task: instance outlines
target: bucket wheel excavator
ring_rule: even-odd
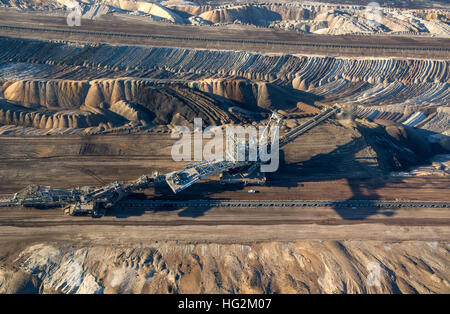
[[[156,173],[152,175],[144,175],[134,181],[125,184],[117,182],[98,188],[87,187],[71,189],[52,189],[47,186],[37,186],[31,185],[19,192],[9,199],[0,199],[0,206],[29,207],[43,208],[56,207],[63,207],[66,214],[71,215],[91,215],[95,217],[102,216],[105,211],[130,194],[136,191],[150,188],[156,185],[167,184],[175,194],[204,179],[221,172],[223,182],[232,182],[237,179],[245,182],[255,173],[259,184],[263,183],[265,179],[260,177],[259,167],[263,162],[259,157],[255,160],[238,158],[239,148],[247,151],[252,144],[247,140],[242,140],[232,137],[227,143],[225,159],[205,161],[191,164],[178,171],[160,175]],[[266,144],[269,150],[278,145],[282,147],[339,112],[340,108],[336,105],[323,110],[322,112],[278,139],[279,126],[282,120],[280,115],[273,113],[260,137],[260,144]]]

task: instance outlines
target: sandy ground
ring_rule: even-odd
[[[176,25],[154,22],[143,22],[131,18],[107,17],[97,20],[83,20],[81,26],[75,29],[67,26],[65,17],[50,16],[32,12],[20,13],[14,10],[1,9],[0,14],[0,20],[7,20],[9,26],[18,26],[76,31],[95,31],[126,34],[136,34],[166,36],[171,36],[170,39],[133,37],[79,34],[73,33],[69,34],[31,30],[0,30],[0,35],[29,38],[82,41],[103,42],[114,44],[126,44],[210,49],[241,50],[269,53],[282,53],[316,55],[360,57],[362,56],[383,57],[445,58],[449,55],[447,50],[429,50],[429,48],[450,48],[450,39],[412,36],[403,37],[395,36],[323,35],[302,34],[295,32],[240,26],[221,27],[217,28],[196,26]],[[252,43],[240,43],[235,40],[252,40]],[[296,44],[319,45],[323,46],[305,46]],[[283,42],[288,44],[280,45],[276,42]],[[326,45],[338,45],[341,47],[332,47]],[[172,37],[179,37],[187,39],[176,39]],[[193,37],[197,40],[186,40]]]
[[[448,245],[450,237],[450,213],[448,209],[432,208],[398,208],[389,210],[368,208],[173,208],[169,210],[150,208],[115,208],[100,219],[64,216],[60,209],[39,210],[35,209],[0,208],[0,292],[127,293],[255,293],[377,293],[448,293],[450,288]],[[298,199],[333,199],[337,200],[358,199],[450,201],[450,179],[446,177],[390,177],[376,153],[362,144],[352,145],[356,135],[336,125],[325,124],[314,129],[312,133],[285,147],[280,171],[269,178],[269,186],[257,187],[258,193],[249,195],[247,187],[219,185],[212,180],[199,184],[175,198],[266,199],[275,200]],[[48,185],[65,188],[87,185],[99,186],[117,180],[132,180],[156,170],[163,173],[177,169],[183,165],[170,161],[170,148],[174,141],[166,134],[145,134],[141,135],[105,136],[0,137],[0,194],[12,194],[30,184]],[[213,42],[187,41],[136,40],[132,38],[101,38],[105,42],[273,52],[356,56],[446,57],[449,53],[394,49],[399,47],[449,47],[448,39],[404,37],[311,36],[265,30],[237,28],[215,30],[155,23],[142,25],[116,20],[84,23],[83,29],[107,30],[116,32],[151,33],[174,36],[209,36]],[[383,46],[390,49],[310,48],[304,46],[242,45],[215,42],[214,39],[246,39],[250,37],[263,40]],[[63,28],[65,19],[0,11],[0,19],[15,25]],[[11,32],[2,30],[1,35],[56,39],[100,40],[82,35],[69,36],[50,33]],[[366,282],[371,261],[379,263],[381,275],[380,285],[373,287]],[[152,189],[132,196],[141,199],[159,197]]]
[[[109,211],[106,217],[95,219],[88,217],[65,217],[60,210],[0,209],[1,241],[15,239],[60,239],[93,243],[144,243],[155,240],[170,240],[186,242],[221,242],[232,243],[268,240],[290,241],[298,239],[369,240],[448,240],[450,212],[446,209],[416,208],[383,209],[362,208],[172,208],[168,210],[149,208],[117,208]],[[0,194],[12,193],[29,184],[48,185],[65,188],[86,185],[100,185],[117,180],[131,180],[158,169],[162,173],[180,168],[180,164],[170,161],[170,147],[174,140],[166,134],[131,135],[81,137],[71,136],[49,137],[1,137],[0,142],[3,148],[0,169],[3,179],[0,185]],[[358,160],[347,160],[345,153],[341,156],[346,161],[336,168],[312,168],[306,171],[297,163],[304,162],[321,152],[333,151],[334,146],[353,140],[351,134],[336,142],[328,133],[348,132],[339,126],[325,124],[316,128],[309,136],[300,138],[285,147],[285,163],[267,186],[255,187],[260,193],[248,194],[249,187],[219,185],[214,179],[198,184],[176,196],[161,196],[152,190],[146,190],[131,197],[141,199],[159,197],[185,199],[257,199],[276,200],[299,199],[313,200],[328,199],[342,200],[351,199],[415,200],[448,201],[450,181],[447,177],[390,177],[379,170],[373,170],[373,160],[367,167]],[[350,150],[348,154],[352,156],[354,152]]]
[[[249,194],[247,188],[240,186],[229,186],[216,183],[218,176],[196,185],[176,196],[178,198],[200,199],[205,198],[239,199],[292,200],[298,199],[309,200],[335,200],[360,199],[449,201],[450,197],[450,179],[446,177],[391,177],[381,170],[380,159],[372,152],[361,151],[360,145],[354,145],[355,140],[346,128],[330,124],[324,124],[311,131],[308,136],[303,136],[283,148],[281,166],[277,172],[269,175],[268,185],[255,188],[261,193]],[[75,136],[35,137],[1,137],[0,171],[3,179],[0,183],[0,194],[14,193],[30,184],[47,185],[57,188],[67,188],[87,185],[100,186],[116,180],[123,181],[134,180],[143,174],[150,174],[154,171],[165,173],[181,168],[187,163],[171,161],[171,147],[175,140],[170,138],[169,134],[109,135],[83,137]],[[152,189],[134,196],[138,198],[149,198],[157,196]]]
[[[56,241],[60,240],[78,243],[125,245],[147,244],[153,241],[175,241],[183,243],[250,243],[256,241],[290,241],[302,239],[402,241],[409,240],[431,241],[440,240],[448,240],[450,236],[449,228],[450,216],[448,209],[396,209],[395,212],[384,210],[377,212],[372,209],[365,209],[338,211],[332,208],[218,208],[200,209],[184,208],[168,210],[150,208],[142,209],[114,209],[99,220],[88,217],[65,217],[60,210],[29,210],[10,208],[0,210],[0,227],[1,242],[5,243],[19,239],[27,241]]]
[[[26,243],[13,242],[6,246],[0,245],[0,292],[5,293],[215,293],[443,293],[449,293],[448,246],[445,242],[427,241],[386,242],[378,241],[329,241],[306,240],[290,242],[271,242],[247,244],[181,244],[173,242],[154,242],[145,246],[74,245],[66,242]]]

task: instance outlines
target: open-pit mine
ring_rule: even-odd
[[[356,1],[217,1],[0,0],[0,293],[450,293],[450,7],[446,1],[384,2]],[[180,128],[194,131],[194,119],[201,119],[203,128],[221,132],[227,140],[223,159],[175,161],[172,147],[181,139],[173,134]],[[260,171],[269,162],[261,157],[239,159],[238,148],[250,149],[251,139],[231,139],[225,131],[232,127],[259,128],[259,142],[277,154],[278,170],[269,172]],[[376,266],[378,278],[372,277]]]

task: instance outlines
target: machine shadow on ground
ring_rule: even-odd
[[[361,220],[377,214],[382,214],[387,217],[395,216],[395,208],[387,210],[376,206],[375,201],[382,199],[376,191],[391,183],[401,184],[406,182],[400,177],[389,177],[389,171],[403,171],[412,166],[427,166],[431,164],[429,158],[439,153],[447,153],[440,146],[431,147],[430,152],[422,155],[417,154],[402,156],[388,147],[383,147],[375,144],[375,140],[367,133],[363,141],[356,139],[335,149],[327,154],[319,154],[303,162],[286,164],[284,158],[284,153],[280,152],[280,168],[278,173],[269,175],[268,186],[292,187],[303,186],[302,182],[312,181],[345,180],[353,195],[345,200],[359,200],[374,201],[374,205],[366,208],[346,207],[340,206],[338,201],[333,208],[343,220]],[[355,157],[358,152],[365,147],[367,141],[375,151],[384,165],[397,165],[396,169],[380,169],[375,159],[368,157]],[[289,178],[280,180],[280,175],[284,174]],[[437,133],[426,131],[427,137]],[[448,136],[443,140],[448,140]]]
[[[406,183],[402,177],[389,177],[389,172],[395,170],[404,170],[408,167],[418,163],[425,165],[430,163],[425,157],[421,156],[412,157],[407,155],[403,156],[380,143],[373,137],[367,134],[362,138],[357,138],[343,145],[337,147],[329,153],[315,155],[308,160],[294,163],[286,163],[284,150],[280,150],[280,169],[275,173],[267,173],[266,187],[278,187],[287,188],[287,196],[290,188],[301,187],[307,182],[313,181],[317,182],[335,180],[345,180],[347,185],[351,192],[351,196],[336,202],[333,208],[342,219],[349,220],[363,220],[371,216],[379,214],[390,217],[395,215],[395,208],[388,209],[377,207],[375,201],[382,199],[376,191],[391,183],[400,184]],[[172,200],[176,201],[191,200],[230,200],[230,198],[221,198],[216,196],[224,192],[241,191],[251,187],[240,184],[222,184],[215,180],[201,181],[175,195],[168,187],[165,191],[150,198],[143,193],[133,193],[128,199],[147,200]],[[113,216],[119,218],[125,218],[133,216],[140,216],[148,212],[179,211],[178,217],[199,218],[212,208],[208,206],[187,207],[183,206],[173,206],[152,208],[148,206],[124,208],[116,206],[107,211],[106,216]],[[374,206],[360,207],[344,207],[341,202],[349,200],[359,200],[374,201]],[[377,157],[358,156],[358,153],[368,145],[376,152]],[[398,165],[402,167],[387,169],[389,165]],[[328,200],[325,196],[322,200]],[[312,199],[322,199],[316,197]]]
[[[283,159],[281,159],[280,174],[289,174],[289,178],[296,178],[296,180],[289,179],[285,180],[277,178],[273,174],[274,180],[268,180],[268,186],[296,187],[301,186],[306,182],[313,180],[317,182],[333,180],[340,180],[344,179],[351,191],[352,196],[345,200],[379,200],[380,198],[376,191],[385,185],[387,180],[383,176],[385,175],[376,168],[376,164],[368,158],[358,158],[354,156],[361,150],[362,145],[359,141],[355,140],[338,147],[334,150],[326,154],[319,154],[303,162],[289,164],[285,164]],[[369,208],[346,208],[338,205],[338,201],[333,208],[343,220],[362,220],[379,213],[380,209],[375,207]],[[387,216],[392,216],[395,212],[382,212]],[[353,169],[352,174],[346,169],[350,166]]]
[[[245,188],[244,184],[235,185],[218,183],[217,181],[208,181],[206,182],[200,182],[193,186],[189,189],[182,191],[175,195],[168,189],[163,194],[150,198],[148,198],[144,193],[134,193],[129,196],[129,199],[144,200],[172,200],[176,201],[191,200],[200,200],[204,201],[213,200],[217,201],[219,199],[210,197],[213,194],[228,191],[234,191],[241,190]],[[113,216],[117,218],[126,218],[134,216],[140,216],[150,211],[157,213],[157,212],[172,211],[180,211],[177,216],[182,217],[195,218],[203,216],[206,212],[212,208],[211,206],[180,206],[156,207],[146,207],[123,208],[116,206],[106,212],[105,216]],[[230,199],[228,198],[222,198],[223,201]]]

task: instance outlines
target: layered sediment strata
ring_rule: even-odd
[[[448,114],[446,110],[437,112],[437,108],[444,107],[450,103],[450,77],[448,60],[435,60],[384,58],[345,58],[287,55],[260,54],[241,51],[204,50],[131,46],[115,46],[103,44],[88,44],[4,38],[0,38],[0,74],[4,72],[3,85],[3,97],[17,105],[37,110],[41,107],[52,111],[71,110],[82,110],[105,116],[105,124],[117,125],[137,120],[155,124],[186,123],[196,115],[202,117],[208,125],[232,122],[234,114],[229,112],[231,107],[252,111],[267,110],[294,110],[301,107],[334,102],[385,112],[382,116],[386,118],[394,115],[388,112],[401,114],[405,121],[417,111],[423,112],[429,122],[427,129],[434,132],[448,132]],[[118,101],[129,102],[128,109],[110,109]],[[433,122],[430,117],[443,120]],[[57,126],[66,124],[58,121]],[[25,74],[19,69],[26,69]]]
[[[181,84],[167,84],[152,80],[138,79],[105,79],[90,81],[40,80],[20,80],[4,86],[4,98],[9,102],[0,107],[0,121],[6,124],[12,124],[42,128],[56,128],[98,126],[102,121],[106,124],[119,125],[127,121],[141,121],[147,124],[154,124],[187,123],[196,117],[200,117],[208,124],[219,124],[232,122],[230,116],[218,106],[215,99],[200,91],[192,90]],[[27,112],[32,109],[45,109],[52,112]]]
[[[351,82],[384,83],[396,82],[411,83],[448,83],[450,79],[448,60],[397,59],[385,58],[374,59],[366,58],[346,58],[307,56],[261,54],[241,51],[198,50],[194,49],[130,46],[115,46],[103,44],[78,44],[70,42],[58,42],[5,38],[0,38],[0,60],[10,62],[21,62],[54,65],[65,67],[77,67],[88,72],[92,69],[94,75],[98,69],[106,70],[115,75],[144,77],[159,73],[167,77],[200,78],[214,77],[214,75],[227,76],[241,76],[251,80],[290,82],[297,88],[306,89],[343,79]],[[58,77],[57,72],[51,74]],[[69,76],[66,71],[63,76]]]
[[[447,267],[447,242],[406,241],[402,242],[359,241],[323,241],[306,240],[287,243],[275,242],[244,244],[181,244],[161,242],[144,247],[79,246],[60,245],[41,243],[29,246],[6,256],[5,261],[14,260],[14,264],[4,264],[0,271],[0,292],[7,293],[32,292],[55,293],[347,293],[444,293],[449,291],[449,275]],[[370,275],[374,270],[378,274]]]
[[[335,4],[315,2],[258,3],[257,1],[241,1],[237,3],[230,1],[224,1],[222,5],[205,4],[202,0],[199,4],[191,1],[165,1],[161,2],[135,1],[102,0],[92,1],[62,1],[46,0],[40,1],[18,0],[13,1],[5,0],[0,3],[0,7],[15,8],[23,10],[40,12],[44,11],[59,15],[67,15],[69,8],[76,4],[80,5],[82,15],[82,19],[100,19],[113,14],[123,17],[132,16],[144,22],[159,21],[183,25],[212,25],[216,27],[225,27],[232,24],[237,24],[269,28],[274,28],[312,34],[330,34],[334,35],[351,34],[363,34],[368,35],[379,34],[390,35],[407,34],[443,36],[450,37],[450,28],[448,24],[450,16],[447,8],[435,8],[430,4],[431,9],[401,9],[395,8],[395,4],[390,2],[388,7],[373,4],[361,5]]]

